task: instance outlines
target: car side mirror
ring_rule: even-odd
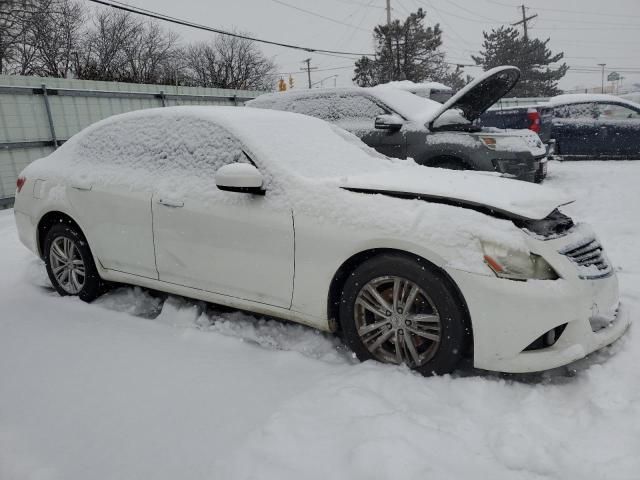
[[[401,129],[404,123],[404,121],[399,115],[395,114],[384,114],[376,117],[375,120],[374,125],[376,129],[385,130],[396,131]]]
[[[215,174],[215,180],[217,188],[224,191],[247,193],[260,195],[264,195],[265,191],[263,188],[263,176],[254,165],[246,163],[234,163],[220,167]]]

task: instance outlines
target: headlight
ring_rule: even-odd
[[[494,137],[487,137],[481,136],[480,139],[485,146],[493,150],[495,150],[497,141]]]
[[[547,280],[557,280],[559,276],[543,257],[532,253],[508,249],[499,245],[488,243],[483,243],[484,261],[495,274],[498,277],[507,279],[524,281],[528,279]]]

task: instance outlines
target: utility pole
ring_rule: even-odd
[[[387,25],[390,25],[391,23],[391,0],[386,0],[386,9],[387,21]]]
[[[598,63],[600,64],[596,64],[601,67],[602,71],[601,78],[601,93],[604,93],[604,68],[605,70],[606,63]]]
[[[311,77],[311,70],[314,70],[318,68],[316,67],[312,67],[310,66],[311,58],[309,58],[302,61],[308,65],[306,67],[299,69],[305,71],[306,69],[308,76],[308,88],[310,89],[312,88]]]
[[[511,24],[512,26],[516,26],[521,24],[523,25],[524,35],[524,40],[527,41],[528,39],[528,27],[527,22],[538,16],[537,14],[532,15],[528,17],[526,15],[526,9],[525,5],[521,5],[522,15],[522,20],[519,21]]]

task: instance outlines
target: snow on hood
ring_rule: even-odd
[[[536,220],[544,218],[559,206],[572,202],[573,198],[560,194],[554,190],[544,186],[513,180],[508,180],[495,175],[482,172],[456,171],[421,166],[417,169],[401,169],[380,173],[365,174],[348,177],[341,182],[341,187],[358,190],[370,190],[382,192],[410,193],[430,197],[436,200],[449,200],[472,206],[486,206],[499,213],[510,216]]]
[[[451,114],[442,119],[444,113],[455,109],[460,112],[459,116],[468,122],[472,122],[510,91],[516,84],[520,76],[520,70],[512,66],[502,66],[488,70],[461,89],[439,108],[427,122],[437,122],[443,125],[450,123]]]
[[[422,125],[427,125],[437,121],[438,126],[456,123],[471,123],[496,102],[511,90],[518,80],[520,73],[516,67],[508,66],[502,66],[489,70],[468,84],[443,104],[411,94],[409,86],[401,82],[392,82],[367,89],[372,94],[409,120]]]
[[[419,82],[415,82],[408,80],[403,80],[401,81],[392,81],[382,84],[380,84],[376,87],[384,87],[395,88],[412,92],[417,90],[421,90],[425,89],[430,90],[437,90],[452,91],[453,89],[446,85],[439,82],[431,81]]]

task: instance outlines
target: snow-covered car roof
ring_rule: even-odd
[[[596,102],[619,103],[627,104],[636,108],[640,108],[640,104],[622,98],[617,96],[606,94],[562,94],[549,99],[548,105],[552,106],[572,104]]]
[[[264,94],[251,101],[247,102],[247,107],[270,108],[282,109],[291,102],[304,98],[313,97],[319,97],[324,94],[334,96],[338,95],[357,94],[371,96],[375,98],[410,121],[423,124],[430,118],[432,114],[441,108],[441,104],[432,100],[416,96],[407,91],[384,86],[368,87],[349,87],[303,90],[294,90],[287,92],[281,92]]]
[[[331,177],[337,174],[357,174],[372,168],[371,157],[385,158],[384,166],[387,159],[344,130],[316,118],[300,114],[273,110],[242,107],[202,106],[178,106],[140,110],[113,116],[92,125],[74,136],[56,151],[53,156],[72,156],[98,157],[102,146],[99,142],[100,130],[106,126],[125,126],[115,131],[110,129],[109,141],[124,144],[129,143],[131,132],[125,127],[151,118],[159,128],[171,131],[171,125],[199,125],[202,121],[215,123],[239,139],[249,153],[264,159],[272,166],[272,170],[285,174],[303,172],[311,177]],[[197,139],[184,137],[179,139],[181,145],[175,148],[191,148],[189,144],[198,144]],[[166,152],[171,157],[174,152]],[[83,149],[80,156],[78,148]]]
[[[396,190],[439,197],[451,197],[478,205],[490,205],[498,211],[510,212],[522,218],[543,218],[559,205],[571,200],[545,187],[501,178],[496,174],[481,172],[458,172],[421,166],[412,161],[390,159],[381,155],[351,134],[325,121],[299,114],[274,110],[232,107],[182,106],[135,111],[110,117],[87,128],[73,137],[47,158],[33,163],[28,168],[53,177],[77,178],[86,182],[107,183],[122,181],[130,185],[144,187],[169,177],[172,191],[209,190],[211,180],[200,174],[194,184],[186,185],[180,165],[181,159],[187,157],[200,165],[203,171],[209,168],[207,145],[232,145],[229,133],[237,138],[251,158],[269,168],[269,174],[281,178],[306,178],[314,182],[326,182],[337,187],[372,188],[379,190]],[[133,177],[120,160],[124,157],[155,165],[153,173],[138,172]],[[156,137],[160,148],[144,148],[146,138],[136,138],[135,129],[144,124],[153,125],[153,130],[140,133]],[[222,128],[202,137],[207,121]]]
[[[446,91],[450,92],[454,90],[446,85],[439,82],[430,81],[422,82],[415,82],[408,80],[403,80],[401,81],[392,81],[382,84],[378,85],[378,87],[386,87],[395,88],[412,92],[420,90],[435,90]]]

